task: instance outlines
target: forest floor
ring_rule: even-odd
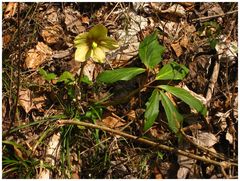
[[[184,3],[126,3],[122,2],[108,3],[42,3],[2,3],[2,46],[2,178],[79,178],[127,179],[134,178],[139,179],[202,178],[238,178],[238,47],[238,6],[237,2],[222,3],[218,2]],[[143,129],[152,88],[156,84],[140,89],[142,83],[151,81],[158,73],[161,67],[172,61],[187,67],[190,71],[183,80],[158,81],[157,83],[180,87],[186,89],[207,108],[207,113],[204,117],[178,98],[166,93],[183,118],[177,133],[172,131],[170,122],[165,115],[166,107],[159,104],[156,120],[147,131]],[[141,74],[128,81],[118,81],[112,84],[98,83],[97,78],[101,72],[125,67],[144,67],[139,57],[139,43],[153,32],[157,32],[158,41],[165,49],[160,63],[150,72],[152,76]],[[107,52],[106,61],[102,64],[91,61],[84,63],[76,62],[74,58],[75,49],[74,40],[77,35],[87,32],[97,24],[103,24],[108,30],[108,35],[118,42],[120,48]],[[82,72],[81,86],[76,82]]]

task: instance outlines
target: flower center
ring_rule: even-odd
[[[97,48],[98,44],[97,43],[93,41],[92,46],[93,49]]]

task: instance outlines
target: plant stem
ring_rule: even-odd
[[[233,162],[226,162],[228,161],[219,162],[214,160],[208,159],[202,156],[196,155],[195,154],[184,151],[177,148],[172,147],[161,144],[142,138],[123,132],[119,130],[115,130],[104,126],[101,126],[93,124],[80,121],[68,120],[58,120],[57,122],[59,126],[62,126],[67,124],[74,125],[78,125],[96,129],[100,129],[114,134],[122,136],[126,138],[132,139],[139,142],[156,147],[162,150],[169,151],[178,154],[186,156],[193,159],[199,160],[204,162],[209,163],[220,166],[222,168],[227,168],[231,166],[238,166],[238,164]]]

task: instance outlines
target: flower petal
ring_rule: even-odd
[[[92,57],[94,61],[101,63],[103,63],[105,60],[105,53],[101,48],[97,47],[98,48],[93,49],[93,53]]]
[[[74,39],[74,43],[76,47],[80,44],[87,44],[87,38],[89,34],[88,32],[86,33],[82,33],[75,37],[77,38]]]
[[[93,40],[97,41],[99,39],[103,38],[107,36],[107,28],[101,24],[99,24],[95,26],[89,31],[89,38],[90,36]]]
[[[106,38],[102,38],[99,44],[99,46],[104,47],[104,49],[108,50],[106,51],[117,49],[119,46],[116,40],[113,39],[109,37],[104,37]]]
[[[82,62],[86,61],[89,57],[90,56],[89,53],[89,47],[87,45],[81,44],[79,45],[78,45],[76,50],[75,53],[75,61]]]

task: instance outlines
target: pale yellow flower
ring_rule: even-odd
[[[82,62],[86,61],[87,59],[91,57],[95,62],[103,63],[105,60],[105,53],[111,50],[118,48],[118,46],[117,42],[113,39],[107,36],[107,29],[104,25],[99,24],[95,26],[88,32],[87,32],[80,34],[75,38],[74,42],[75,46],[77,49],[75,53],[75,61]]]

